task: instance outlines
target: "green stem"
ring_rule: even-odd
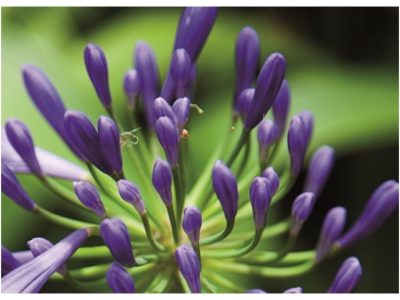
[[[97,279],[99,280],[89,281],[80,281],[72,277],[72,276],[69,271],[64,277],[65,279],[71,286],[80,290],[89,291],[93,291],[94,288],[96,291],[103,290],[107,285],[105,278]]]
[[[209,293],[217,293],[215,286],[213,286],[205,276],[203,276],[201,277],[202,287]],[[211,278],[211,273],[210,276]]]
[[[252,132],[244,127],[243,126],[242,132],[240,138],[237,143],[233,151],[227,160],[227,161],[226,165],[229,167],[231,166],[240,152],[240,151],[242,148],[247,142],[250,136],[250,132]]]
[[[150,243],[155,250],[162,251],[166,251],[166,248],[162,245],[157,242],[154,237],[152,233],[149,220],[146,212],[142,215],[140,215],[146,232],[146,234]]]
[[[211,282],[213,282],[218,284],[228,289],[229,291],[229,293],[243,293],[246,289],[240,286],[238,286],[236,282],[234,283],[221,276],[215,272],[212,272],[208,273],[208,272],[204,275],[208,277],[213,281]]]
[[[238,262],[249,264],[253,264],[258,265],[273,262],[275,262],[279,254],[278,252],[264,251],[254,251],[250,255],[234,259]],[[280,260],[279,264],[297,264],[308,260],[312,260],[315,256],[315,250],[307,250],[309,251],[295,252],[291,252],[287,254],[284,258]]]
[[[170,283],[170,278],[172,275],[172,270],[170,270],[165,273],[161,272],[157,275],[153,282],[148,289],[149,292],[152,293],[161,293],[167,288],[169,283]]]
[[[171,203],[170,205],[166,205],[167,210],[169,218],[171,225],[174,241],[176,245],[179,245],[179,233],[177,225],[174,211],[173,206]]]
[[[222,240],[228,236],[232,231],[234,227],[235,221],[235,220],[229,222],[227,221],[225,229],[221,232],[215,235],[204,238],[201,241],[201,246],[205,246],[213,244]]]
[[[171,169],[173,177],[176,199],[176,205],[177,215],[176,213],[177,219],[177,226],[180,227],[180,222],[183,211],[184,203],[185,199],[183,179],[179,171],[178,167],[173,167]]]
[[[73,229],[79,229],[87,227],[93,228],[94,232],[91,234],[100,235],[100,232],[97,224],[83,222],[61,216],[50,212],[41,207],[37,207],[34,211],[46,219],[61,226]]]
[[[240,164],[240,165],[236,174],[236,178],[239,178],[243,172],[246,166],[248,161],[251,148],[251,138],[249,137],[246,143],[245,151],[241,161]]]

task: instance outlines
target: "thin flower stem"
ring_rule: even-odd
[[[211,281],[220,285],[226,288],[231,292],[239,293],[243,293],[246,289],[240,286],[235,282],[236,283],[233,283],[230,281],[219,275],[218,273],[214,272],[206,272],[204,275],[211,279]]]
[[[215,287],[215,286],[212,285],[207,278],[203,275],[201,278],[202,286],[203,290],[204,288],[207,293],[217,293],[217,291]]]
[[[80,290],[87,291],[93,291],[94,288],[97,291],[103,290],[107,290],[107,284],[105,278],[98,279],[93,281],[80,281],[71,276],[73,275],[69,272],[64,276],[65,279],[71,286]]]
[[[202,239],[200,243],[201,246],[205,246],[213,244],[222,240],[228,236],[232,231],[234,227],[235,221],[234,219],[233,221],[229,222],[226,223],[226,225],[225,229],[221,232],[215,235],[207,237]]]
[[[178,277],[180,281],[182,288],[185,293],[191,293],[191,292],[188,286],[186,281],[181,273],[181,272],[178,271]]]
[[[166,251],[166,248],[162,245],[157,242],[154,237],[151,230],[149,219],[147,215],[147,213],[145,213],[141,215],[141,217],[146,233],[147,236],[150,243],[155,250],[163,252]]]
[[[179,234],[174,211],[173,206],[172,204],[166,206],[170,222],[173,235],[174,241],[176,245],[179,245]]]
[[[251,137],[249,137],[246,143],[245,151],[243,155],[238,169],[236,173],[236,178],[240,178],[240,177],[245,169],[248,161],[251,148]]]
[[[176,212],[177,222],[177,226],[179,229],[180,225],[180,222],[183,211],[184,204],[185,198],[185,194],[183,181],[182,174],[180,174],[180,170],[176,167],[172,168],[171,169],[174,183],[176,200],[176,208],[177,214]]]
[[[157,275],[153,282],[147,290],[151,293],[160,293],[164,292],[170,282],[170,279],[172,275],[172,270],[170,270],[165,273],[161,272]]]
[[[235,259],[235,261],[248,264],[260,265],[272,262],[276,263],[276,259],[279,255],[279,252],[265,251],[254,251],[250,255],[242,257]],[[296,264],[301,263],[305,261],[313,259],[315,256],[315,250],[307,250],[309,251],[295,252],[290,252],[283,258],[279,262],[279,264]]]
[[[178,162],[178,171],[180,183],[180,192],[182,195],[183,199],[182,204],[181,202],[182,207],[177,207],[177,221],[179,225],[181,222],[185,201],[186,193],[186,175],[185,166],[187,159],[188,152],[186,140],[180,139],[179,145]]]
[[[244,127],[243,126],[242,132],[240,138],[234,148],[233,152],[232,152],[227,160],[226,166],[231,167],[233,163],[237,157],[240,152],[242,148],[247,142],[250,136],[250,132],[252,132]]]
[[[199,243],[193,244],[195,243],[191,243],[192,246],[196,253],[197,254],[200,266],[200,271],[202,268],[202,260],[200,247]]]

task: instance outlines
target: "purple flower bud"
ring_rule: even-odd
[[[26,164],[28,165],[32,172],[39,176],[42,176],[42,171],[36,156],[34,144],[29,130],[27,126],[21,121],[17,119],[7,119],[5,126],[7,137],[10,143]]]
[[[137,94],[138,95],[140,92],[140,82],[139,75],[136,69],[130,69],[125,73],[123,83],[125,94],[127,95],[128,101],[128,105],[131,110],[135,107]]]
[[[261,177],[256,177],[252,182],[250,188],[250,200],[252,205],[254,222],[256,230],[264,228],[266,221],[266,213],[269,207],[272,198],[271,187],[271,182],[267,178]]]
[[[64,128],[63,120],[66,109],[58,93],[50,81],[42,70],[36,66],[27,64],[23,66],[22,70],[25,86],[31,98],[38,109],[44,117],[75,154],[81,159],[84,160],[83,156],[70,139]]]
[[[171,119],[167,117],[160,117],[156,122],[155,127],[158,138],[162,147],[163,147],[167,160],[171,167],[176,167],[178,163],[179,134],[177,127]]]
[[[154,165],[152,175],[152,181],[153,185],[157,191],[160,196],[162,200],[167,206],[172,204],[172,195],[171,191],[172,179],[172,173],[169,164],[165,161],[161,159],[157,159]]]
[[[107,218],[102,221],[100,225],[100,229],[103,240],[106,245],[117,262],[126,267],[133,267],[135,264],[135,259],[133,255],[132,247],[130,241],[128,230],[124,222],[117,218],[113,218],[111,219]]]
[[[290,102],[290,89],[288,84],[286,80],[284,80],[280,88],[275,100],[272,108],[273,110],[274,119],[278,127],[278,138],[279,138],[283,135],[287,120]]]
[[[113,173],[113,169],[105,157],[101,149],[100,138],[95,128],[87,116],[81,112],[68,110],[65,114],[64,119],[65,129],[67,133],[70,137],[73,142],[86,158],[101,171],[107,174]]]
[[[332,284],[327,293],[351,293],[357,286],[361,278],[362,274],[362,268],[359,261],[356,257],[349,257],[344,261],[339,270]]]
[[[175,257],[179,268],[189,287],[192,293],[200,293],[201,288],[200,275],[200,270],[201,272],[199,260],[197,255],[193,248],[187,245],[182,245],[176,249],[175,253]]]
[[[221,160],[217,160],[214,165],[212,172],[212,179],[213,187],[218,198],[221,204],[227,222],[231,222],[234,221],[238,210],[238,187],[236,179],[233,173]]]
[[[315,261],[319,262],[328,255],[332,245],[337,239],[343,231],[346,219],[346,209],[343,207],[335,207],[330,210],[326,215],[324,221],[320,236],[316,251],[316,256]]]
[[[197,207],[193,206],[186,206],[184,210],[184,214],[182,224],[183,229],[188,236],[192,244],[197,244],[199,243],[200,235],[200,231],[202,223],[202,216],[201,212]]]
[[[292,215],[291,234],[297,235],[300,231],[304,223],[309,217],[311,213],[315,203],[316,197],[312,192],[306,192],[299,195],[294,201],[292,205]]]
[[[75,181],[73,184],[75,192],[77,196],[81,203],[93,211],[100,219],[104,219],[107,215],[98,191],[95,186],[90,183],[86,181],[78,181],[80,182]]]
[[[108,270],[106,274],[106,281],[111,290],[115,293],[136,293],[136,291],[133,279],[131,275],[119,264],[115,262],[113,262]]]
[[[176,97],[182,97],[187,96],[185,88],[189,79],[192,64],[191,59],[185,49],[176,49],[171,60],[171,65],[170,69],[173,79],[175,87],[175,93]]]
[[[136,68],[138,72],[140,82],[141,90],[147,121],[150,127],[153,127],[156,120],[154,116],[153,105],[154,100],[159,96],[159,78],[156,59],[154,53],[152,49],[149,45],[144,42],[138,42],[136,45],[134,59]]]
[[[284,291],[283,293],[286,294],[299,294],[303,292],[303,289],[300,287],[294,287],[296,288],[291,288]]]
[[[238,112],[237,107],[237,100],[240,93],[244,90],[250,87],[255,78],[258,65],[259,61],[260,51],[260,44],[259,39],[257,33],[253,28],[249,27],[244,27],[240,32],[237,39],[236,46],[236,74],[235,97],[235,103],[234,108],[235,112]]]
[[[360,216],[353,226],[342,236],[338,239],[337,243],[342,249],[360,241],[373,233],[382,225],[397,208],[399,201],[399,183],[393,180],[388,180],[379,186],[373,193]]]
[[[133,205],[140,215],[142,215],[146,212],[146,208],[141,196],[139,188],[133,183],[129,181],[124,179],[120,179],[117,183],[118,190],[120,195],[122,199],[129,203]]]
[[[103,51],[99,46],[92,44],[87,44],[87,45],[84,51],[84,59],[87,72],[92,83],[100,100],[105,108],[110,108],[112,103],[111,102],[111,97],[109,88],[108,77],[108,70],[107,63],[105,55]]]
[[[261,176],[269,180],[269,185],[272,197],[275,193],[276,193],[279,187],[280,182],[278,174],[275,172],[272,166],[270,166],[264,170]]]
[[[163,86],[160,94],[162,98],[166,100],[169,104],[170,103],[175,99],[175,86],[172,74],[171,73],[170,69],[169,69],[165,79],[164,81],[164,85]]]
[[[236,103],[236,110],[240,115],[241,116],[243,121],[246,121],[249,110],[252,104],[252,103],[254,96],[255,88],[250,88],[243,90],[238,96]]]
[[[203,46],[213,26],[217,13],[217,8],[213,7],[186,7],[181,16],[177,30],[175,42],[174,46],[174,50],[182,48],[186,50],[192,61],[192,62],[196,61],[201,49]]]
[[[307,147],[306,133],[306,129],[302,120],[297,114],[292,119],[289,126],[288,135],[288,145],[291,162],[291,174],[293,177],[297,177],[301,170],[303,163]]]
[[[31,251],[34,257],[36,257],[45,252],[53,247],[52,243],[46,239],[42,238],[38,237],[40,238],[35,238],[27,242],[28,247]],[[66,266],[67,265],[63,264],[56,271],[62,275],[66,275],[68,271]]]
[[[331,172],[334,162],[334,151],[332,147],[326,146],[322,146],[315,152],[312,158],[310,163],[305,186],[304,190],[312,192],[317,196],[319,195],[325,184]]]
[[[85,228],[77,230],[62,240],[50,249],[27,263],[20,266],[2,278],[1,283],[2,293],[38,293],[42,287],[54,272],[56,272],[59,268],[82,244],[88,238],[88,230]]]
[[[101,149],[105,157],[115,172],[118,174],[122,173],[123,167],[121,151],[119,130],[117,125],[111,118],[104,116],[100,116],[98,123],[98,132],[100,140]]]
[[[179,129],[182,130],[188,120],[190,112],[190,106],[191,102],[190,102],[189,98],[185,97],[184,98],[180,98],[175,101],[172,106],[173,111],[176,117],[177,123]]]
[[[263,294],[264,293],[268,293],[260,289],[251,289],[249,290],[248,290],[244,293],[259,293]]]
[[[272,53],[265,61],[261,69],[256,85],[253,100],[250,107],[244,126],[250,130],[257,126],[271,107],[274,102],[284,78],[286,70],[286,61],[282,54],[278,53]]]
[[[16,258],[13,255],[9,250],[2,245],[1,248],[1,275],[3,276],[7,274],[16,268],[20,265]]]
[[[276,124],[273,120],[269,119],[264,119],[260,124],[258,127],[258,132],[259,150],[259,154],[260,160],[261,160],[265,159],[272,144],[277,140],[278,136],[278,128]]]
[[[309,111],[303,111],[298,114],[298,115],[301,119],[303,122],[304,126],[305,138],[306,144],[308,147],[309,142],[310,142],[314,126],[314,119],[313,114]]]
[[[177,124],[177,119],[175,114],[170,104],[163,99],[164,98],[159,97],[154,100],[154,115],[156,119],[156,120],[161,117],[167,117],[172,120],[174,124]]]
[[[194,92],[196,80],[196,74],[197,70],[196,63],[192,63],[188,81],[186,87],[186,91],[187,97],[193,100],[194,98]]]
[[[6,164],[2,161],[1,168],[1,191],[17,204],[23,208],[30,211],[36,209],[37,205],[34,202],[28,195],[19,182],[15,175]]]

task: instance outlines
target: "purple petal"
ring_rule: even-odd
[[[184,209],[184,214],[182,224],[183,229],[188,236],[190,240],[193,244],[198,244],[200,237],[200,231],[202,223],[202,216],[201,212],[197,207],[193,206],[186,206]]]
[[[122,173],[123,167],[121,150],[120,143],[120,136],[119,132],[118,127],[114,121],[110,118],[105,116],[100,116],[98,123],[98,132],[100,140],[101,149],[105,157],[108,161],[111,166],[117,174]]]
[[[171,167],[176,167],[178,163],[178,157],[179,135],[177,127],[171,119],[167,117],[160,117],[157,121],[155,127],[157,135],[161,145],[163,148],[168,161]]]
[[[73,182],[74,190],[80,202],[93,211],[100,219],[104,219],[107,215],[99,194],[99,193],[94,185],[86,181],[81,181],[77,182]]]
[[[272,108],[273,110],[274,119],[278,127],[278,138],[279,138],[283,135],[287,120],[290,102],[290,88],[286,80],[284,80],[280,88],[275,100]]]
[[[172,182],[172,173],[169,164],[165,161],[161,159],[157,159],[154,165],[152,175],[152,181],[153,185],[157,191],[157,192],[162,200],[167,206],[172,204],[172,194],[171,190]]]
[[[190,289],[192,293],[200,293],[201,289],[200,276],[200,265],[198,257],[196,253],[193,248],[187,245],[179,246],[175,252],[175,257],[179,267],[180,271],[187,282]]]
[[[327,293],[351,293],[357,286],[361,278],[362,274],[362,268],[359,261],[356,257],[350,257],[344,261],[337,274],[332,284]]]
[[[115,262],[113,262],[108,270],[106,274],[106,279],[107,283],[111,290],[115,293],[136,293],[136,291],[133,279],[131,275],[119,264]]]
[[[120,195],[122,199],[129,203],[133,205],[140,215],[142,215],[146,212],[146,208],[141,196],[139,188],[133,183],[129,181],[124,179],[120,179],[117,183],[118,190]]]

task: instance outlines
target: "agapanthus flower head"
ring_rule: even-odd
[[[15,119],[8,119],[5,125],[5,129],[7,136],[8,140],[16,151],[31,170],[31,171],[41,177],[42,173],[41,168],[37,159],[34,145],[32,137],[28,128],[21,120]]]
[[[200,231],[202,223],[202,216],[201,212],[197,207],[193,206],[187,206],[184,208],[184,212],[182,224],[183,229],[188,236],[192,244],[197,244],[199,243],[200,235]]]
[[[278,127],[278,136],[279,138],[283,135],[288,115],[290,103],[290,89],[289,85],[286,80],[283,80],[283,81],[280,88],[273,105],[272,108],[274,119]]]
[[[101,221],[100,227],[101,235],[104,242],[117,262],[126,267],[132,267],[135,265],[135,261],[127,227],[124,222],[117,218],[113,218],[111,219],[107,218]]]
[[[90,79],[101,102],[105,108],[110,108],[112,104],[111,101],[111,96],[108,81],[108,70],[107,61],[104,53],[102,49],[98,45],[92,44],[88,44],[84,51],[84,58],[86,69]]]
[[[327,213],[325,217],[320,235],[319,241],[316,250],[316,256],[315,258],[316,262],[319,262],[328,255],[331,248],[334,243],[343,231],[346,219],[347,212],[344,207],[334,207]]]
[[[175,257],[180,271],[187,282],[190,289],[192,293],[200,293],[201,289],[200,274],[201,268],[200,270],[200,265],[198,257],[196,253],[192,247],[187,245],[182,245],[176,249],[175,253]]]
[[[73,184],[76,195],[81,203],[93,211],[100,219],[104,219],[107,215],[99,193],[95,186],[89,182],[85,181],[74,181]]]
[[[128,102],[128,106],[130,110],[133,110],[136,104],[136,99],[137,95],[140,93],[140,82],[139,75],[136,69],[131,69],[125,72],[123,83],[125,93],[127,96]]]
[[[176,117],[177,123],[179,129],[182,130],[189,118],[191,101],[190,103],[189,98],[185,97],[177,99],[173,104],[172,107],[174,113]]]
[[[160,196],[165,205],[172,205],[172,194],[171,190],[172,182],[172,173],[169,164],[165,161],[161,159],[157,159],[153,167],[152,177],[152,181],[153,185]]]
[[[271,181],[264,177],[256,177],[252,182],[250,188],[250,200],[252,205],[253,211],[253,216],[255,227],[256,229],[260,229],[264,228],[266,221],[266,214],[270,204],[273,195],[271,189],[273,185]]]
[[[344,261],[337,274],[332,284],[327,293],[351,293],[357,286],[361,278],[362,274],[362,268],[359,261],[356,257],[350,257]]]
[[[115,262],[112,262],[106,274],[106,279],[107,283],[111,290],[115,293],[136,293],[134,282],[131,275],[119,264]]]
[[[274,195],[277,191],[279,187],[280,181],[278,174],[275,171],[272,166],[268,167],[263,171],[263,172],[261,176],[265,178],[270,182],[270,186],[269,187],[272,195]]]
[[[188,82],[191,70],[191,66],[192,64],[191,59],[185,49],[181,48],[174,51],[171,61],[171,65],[170,70],[173,78],[175,89],[175,94],[177,98],[188,96],[186,92],[186,86]]]
[[[236,109],[243,121],[245,121],[247,117],[250,108],[254,97],[255,88],[248,88],[244,90],[238,95],[238,97],[236,103]]]
[[[122,199],[129,203],[133,205],[140,215],[142,215],[146,212],[146,208],[141,196],[139,188],[133,183],[129,181],[124,179],[120,179],[117,183],[118,190],[120,195]]]
[[[342,236],[338,239],[337,244],[339,247],[344,248],[360,241],[377,230],[396,209],[399,202],[399,183],[393,180],[388,180],[379,186],[373,193],[360,216],[350,229]]]
[[[246,89],[250,87],[256,76],[256,73],[259,61],[260,51],[260,43],[257,32],[251,27],[247,26],[241,30],[238,36],[236,44],[236,73],[235,96],[235,100],[234,111],[238,113],[237,106],[237,99],[241,92]]]
[[[178,129],[175,123],[170,118],[166,117],[161,117],[156,120],[155,129],[160,143],[164,150],[167,160],[171,167],[177,167],[178,161],[179,136]]]
[[[299,195],[294,201],[292,205],[292,215],[291,234],[297,235],[300,231],[304,223],[309,217],[311,213],[315,203],[316,199],[315,195],[311,192],[306,192]]]
[[[227,222],[232,222],[235,218],[237,213],[238,207],[238,188],[236,179],[234,174],[221,160],[217,160],[214,165],[212,172],[212,181],[215,193],[216,193],[217,197],[221,204]]]
[[[23,188],[15,175],[6,164],[2,161],[1,168],[1,191],[17,204],[23,208],[30,211],[34,210],[37,206],[33,200],[29,196]]]
[[[36,257],[50,249],[54,246],[51,242],[46,239],[38,237],[31,240],[27,242],[28,247],[32,253],[34,257]],[[66,275],[68,271],[66,266],[67,265],[63,264],[57,270],[58,273],[62,275]]]

